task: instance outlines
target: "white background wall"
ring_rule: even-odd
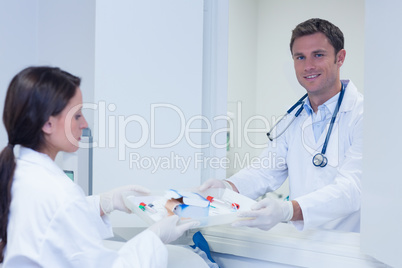
[[[402,51],[398,48],[402,41],[401,30],[402,19],[401,15],[402,3],[397,0],[389,0],[380,2],[373,0],[367,0],[366,5],[366,33],[365,48],[366,52],[365,81],[364,156],[364,180],[362,184],[362,216],[361,241],[362,249],[374,257],[394,267],[402,267],[402,259],[400,255],[400,241],[402,241],[402,215],[401,211],[402,197],[401,193],[402,181],[400,177],[402,160],[401,156],[402,142],[400,135],[402,128],[398,118],[402,96],[400,77],[402,73],[402,67],[400,63],[402,56]]]
[[[36,18],[36,1],[26,1],[22,2],[18,1],[0,1],[0,35],[2,42],[0,42],[0,106],[1,114],[3,113],[4,101],[7,87],[12,78],[19,70],[32,62],[36,62],[37,57],[36,52],[36,29],[37,25]],[[8,142],[1,115],[0,138],[0,148],[3,148]]]
[[[81,86],[84,100],[93,100],[94,47],[94,8],[95,0],[82,1],[78,0],[64,1],[36,0],[19,0],[17,1],[0,1],[0,37],[2,41],[0,45],[0,110],[3,111],[5,94],[9,83],[14,75],[22,69],[32,65],[47,65],[58,66],[83,78]],[[3,124],[0,126],[0,146],[7,144],[7,137]],[[84,112],[91,126],[93,124],[92,113]]]
[[[255,149],[247,144],[244,138],[243,131],[243,127],[246,120],[255,114],[257,100],[256,96],[257,92],[256,83],[257,85],[257,59],[258,55],[257,51],[258,31],[258,1],[252,0],[248,1],[234,0],[230,0],[229,5],[229,30],[228,53],[228,112],[232,113],[233,119],[234,127],[230,134],[230,147],[228,153],[228,157],[231,161],[227,171],[228,178],[241,168],[237,163],[236,155],[243,159],[246,154],[256,155],[257,153]]]
[[[61,1],[43,0],[36,0],[37,4],[36,10],[37,10],[36,18],[37,24],[36,32],[37,56],[37,62],[31,64],[56,66],[82,78],[81,87],[84,102],[93,100],[94,90],[94,76],[95,64],[94,57],[95,53],[94,49],[95,39],[95,0],[88,0],[84,1],[78,0]],[[89,127],[93,129],[93,112],[88,110],[84,110],[84,114],[89,123]]]
[[[202,115],[203,4],[202,0],[190,1],[185,0],[165,1],[129,1],[117,2],[107,1],[98,1],[96,5],[95,102],[99,108],[95,110],[94,141],[98,143],[94,149],[94,193],[99,193],[122,185],[137,184],[156,190],[187,188],[199,185],[201,176],[201,166],[195,159],[197,154],[201,154],[201,149],[196,146],[201,144],[201,133],[192,133],[186,137],[187,129],[204,127],[198,118],[189,125],[191,118]],[[113,218],[115,226],[130,226],[134,216],[114,212]],[[164,105],[154,109],[153,105]]]

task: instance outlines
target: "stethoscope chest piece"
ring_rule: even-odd
[[[314,166],[319,167],[325,167],[327,165],[328,161],[327,157],[323,154],[322,153],[318,153],[313,157],[312,161]]]

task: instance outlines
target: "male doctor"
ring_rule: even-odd
[[[201,191],[211,188],[228,188],[254,199],[281,186],[285,180],[289,178],[290,201],[282,201],[266,198],[255,204],[250,211],[239,213],[239,216],[250,218],[237,221],[232,225],[255,227],[265,230],[269,230],[280,222],[292,222],[298,230],[315,228],[360,232],[360,204],[362,165],[362,140],[363,98],[350,80],[340,80],[340,68],[344,62],[346,54],[343,34],[338,27],[325,20],[319,19],[310,19],[296,26],[292,33],[290,48],[298,81],[307,90],[307,97],[297,118],[293,117],[299,109],[295,109],[289,116],[278,124],[276,132],[279,136],[272,135],[274,139],[260,156],[260,168],[255,164],[238,172],[227,180],[210,179],[199,187]],[[264,162],[270,156],[275,156],[277,165],[267,168]]]

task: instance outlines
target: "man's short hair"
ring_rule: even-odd
[[[292,35],[290,43],[290,49],[292,54],[293,54],[292,50],[294,42],[297,38],[308,35],[314,34],[318,32],[322,33],[326,36],[333,47],[335,51],[335,56],[340,50],[344,49],[344,37],[342,31],[338,27],[326,20],[321,19],[317,18],[312,18],[297,25],[293,31],[292,30]]]

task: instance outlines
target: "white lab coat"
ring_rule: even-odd
[[[14,177],[12,188],[12,199],[8,227],[8,241],[5,252],[4,268],[21,267],[75,267],[79,268],[102,267],[167,267],[167,248],[153,232],[146,230],[129,241],[117,252],[102,247],[102,240],[113,235],[107,216],[100,217],[99,196],[95,196],[86,198],[82,190],[67,177],[64,173],[48,156],[26,148],[21,148]]]
[[[363,97],[350,80],[345,90],[345,94],[331,134],[326,153],[328,164],[325,168],[315,167],[312,163],[312,159],[315,154],[320,152],[324,143],[328,128],[324,131],[316,143],[314,136],[311,117],[304,111],[299,115],[282,136],[270,143],[260,156],[258,161],[249,167],[242,170],[228,179],[236,186],[240,193],[255,199],[267,192],[273,191],[280,187],[288,176],[289,180],[290,200],[297,200],[303,212],[304,221],[294,222],[295,226],[299,229],[319,228],[358,232],[360,228],[360,204],[362,165]],[[278,125],[279,129],[286,127],[294,115],[290,115]]]

